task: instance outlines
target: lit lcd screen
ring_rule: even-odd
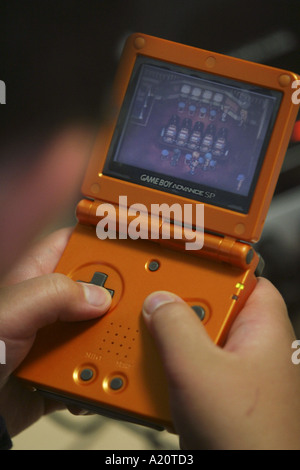
[[[145,186],[244,213],[248,212],[256,183],[281,100],[281,93],[276,91],[154,60],[139,56],[136,62],[120,114],[104,170],[104,174]]]

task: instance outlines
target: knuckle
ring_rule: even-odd
[[[54,300],[58,301],[63,304],[67,303],[70,299],[74,298],[75,291],[74,287],[74,283],[71,279],[64,275],[59,273],[53,273],[46,275],[46,279],[45,279],[49,287],[49,294]]]

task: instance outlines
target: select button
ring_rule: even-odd
[[[82,381],[88,381],[92,379],[94,375],[94,373],[92,369],[86,368],[81,371],[79,376]]]

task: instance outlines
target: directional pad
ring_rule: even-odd
[[[97,285],[103,287],[105,287],[108,291],[110,294],[112,298],[114,294],[114,290],[108,288],[104,285],[108,277],[108,275],[102,272],[95,272],[93,276],[91,281],[89,282],[88,283]],[[79,281],[82,282],[86,282],[84,281]]]

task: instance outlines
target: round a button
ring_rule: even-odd
[[[86,368],[80,372],[80,379],[84,381],[88,381],[92,379],[94,374],[92,369]]]
[[[158,260],[153,260],[149,262],[148,267],[149,271],[152,271],[153,272],[158,270],[160,265]]]
[[[195,305],[191,307],[195,312],[202,322],[204,320],[205,316],[205,310],[202,306],[196,305]]]
[[[123,385],[123,379],[119,377],[116,377],[111,380],[109,385],[112,390],[119,390]]]

